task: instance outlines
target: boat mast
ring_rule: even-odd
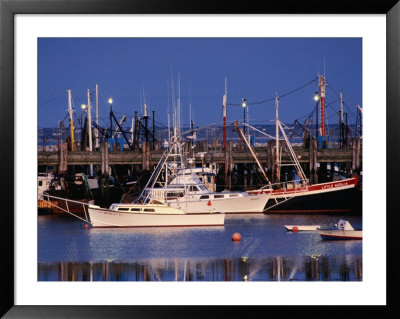
[[[320,99],[320,116],[321,120],[320,135],[324,137],[325,137],[325,94],[326,96],[325,90],[326,82],[325,84],[325,79],[321,74],[319,79]]]
[[[72,92],[69,88],[69,90],[67,90],[68,94],[68,109],[70,120],[70,126],[71,144],[71,151],[74,151],[74,129],[73,118],[72,101],[71,91]]]
[[[88,124],[89,142],[89,151],[91,152],[93,151],[92,147],[92,127],[91,108],[90,95],[90,91],[91,90],[87,89],[88,107]],[[90,164],[90,176],[93,176],[93,164]]]
[[[279,119],[278,115],[279,103],[279,98],[277,92],[276,93],[275,101],[276,119],[276,182],[278,182],[279,184],[280,178],[280,168],[279,157],[280,159],[279,152]]]
[[[98,111],[99,104],[98,103],[98,84],[96,84],[96,89],[95,87],[96,95],[96,122],[97,128],[99,124],[98,122],[99,118],[98,117],[99,112]],[[95,133],[95,148],[98,148],[99,146],[99,132],[96,128]]]
[[[226,150],[226,123],[227,109],[226,111],[227,103],[227,80],[225,77],[225,93],[223,97],[223,149]]]

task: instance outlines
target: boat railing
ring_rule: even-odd
[[[298,192],[302,192],[308,189],[309,184],[308,179],[303,179],[305,180],[297,180],[281,182],[263,186],[258,190],[264,190],[277,191],[281,191],[278,193],[282,194],[289,193],[287,194],[292,194]]]
[[[50,195],[44,192],[44,193],[38,195],[42,196],[40,200],[46,201],[52,207],[54,207],[79,219],[85,222],[90,223],[88,212],[88,207],[90,203],[87,203],[83,202]],[[72,207],[84,213],[85,218],[83,218],[75,214],[71,211]]]

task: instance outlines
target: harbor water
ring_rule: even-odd
[[[38,216],[38,281],[362,281],[362,240],[349,240],[323,241],[317,231],[288,232],[283,225],[320,225],[322,229],[333,228],[340,218],[348,220],[355,229],[362,229],[362,218],[359,214],[354,216],[318,214],[307,215],[279,214],[236,214],[226,215],[225,226],[209,227],[120,228],[101,229],[91,228],[87,229],[82,221],[70,215],[50,215]],[[232,241],[233,233],[241,233],[241,241]]]

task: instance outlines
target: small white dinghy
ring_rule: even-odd
[[[362,240],[362,230],[354,230],[354,229],[348,221],[344,220],[339,220],[338,224],[336,225],[338,229],[336,230],[326,230],[320,231],[320,235],[323,240]]]
[[[287,231],[291,231],[295,232],[300,231],[315,231],[321,228],[321,226],[319,225],[284,225],[284,227]]]

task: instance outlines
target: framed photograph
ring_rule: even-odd
[[[372,1],[324,1],[319,4],[294,1],[261,5],[250,2],[245,5],[202,2],[189,3],[178,1],[40,1],[0,0],[1,45],[0,119],[3,178],[2,195],[4,229],[1,233],[3,245],[1,315],[7,318],[122,317],[205,316],[211,311],[218,316],[228,311],[235,315],[247,315],[252,306],[269,306],[267,312],[305,316],[316,309],[347,317],[367,312],[386,317],[399,313],[394,294],[396,285],[394,269],[396,213],[395,187],[398,174],[395,166],[400,160],[397,145],[399,111],[400,5],[396,0],[379,3]],[[182,111],[190,129],[194,116],[203,126],[218,120],[219,112],[201,105],[225,105],[237,120],[243,120],[244,143],[256,144],[249,132],[251,118],[254,124],[266,114],[256,106],[268,102],[278,130],[278,111],[315,138],[317,148],[328,148],[324,122],[325,74],[339,74],[339,69],[345,71],[340,79],[349,84],[351,107],[357,108],[352,138],[362,141],[362,216],[350,217],[365,232],[361,242],[340,245],[330,242],[321,250],[331,255],[346,256],[352,260],[332,264],[329,260],[319,262],[314,241],[300,242],[299,226],[293,226],[291,236],[293,249],[281,254],[273,242],[265,243],[275,257],[267,262],[254,261],[261,237],[269,240],[268,236],[251,229],[253,240],[240,242],[242,235],[231,228],[234,235],[201,231],[190,237],[187,232],[174,232],[175,240],[159,231],[135,236],[130,232],[96,232],[87,228],[104,226],[109,220],[96,223],[81,219],[74,229],[74,243],[64,244],[68,230],[51,222],[38,224],[37,183],[40,167],[52,158],[43,159],[47,147],[51,148],[51,142],[39,128],[49,127],[65,115],[66,127],[75,121],[77,138],[61,135],[69,130],[57,131],[66,148],[80,147],[81,155],[93,148],[108,154],[97,139],[97,131],[104,132],[103,139],[118,149],[120,144],[134,145],[136,133],[133,123],[143,119],[143,144],[153,135],[152,149],[156,149],[154,127],[170,126],[170,113],[158,105],[183,101],[191,107]],[[238,264],[226,259],[180,264],[179,257],[173,266],[168,256],[171,244],[181,248],[183,256],[190,257],[192,248],[185,250],[180,244],[179,237],[192,241],[221,241],[219,257],[230,248],[242,257]],[[315,118],[315,129],[307,130],[306,120],[298,109],[285,110],[284,102],[301,105],[294,95],[305,88],[311,92],[309,120]],[[132,118],[131,136],[125,136],[119,105],[132,103],[133,95],[145,117]],[[101,98],[106,106],[103,125],[90,118],[97,95],[96,73],[108,86]],[[154,254],[141,250],[142,260],[128,263],[136,248],[130,244],[143,239],[153,241],[145,249],[163,249],[166,256],[158,260]],[[135,85],[121,81],[130,79],[129,73],[147,85],[160,86],[166,92],[147,93],[145,87],[129,96],[122,95]],[[255,75],[262,67],[267,80],[278,87],[275,95],[260,93],[254,87],[264,85]],[[89,247],[98,247],[99,260],[86,255],[79,263],[79,244],[89,245],[86,254],[93,254]],[[221,77],[221,68],[227,75],[218,90],[196,89],[200,82],[216,87],[215,77]],[[267,221],[283,227],[294,215],[280,214]],[[281,58],[282,52],[286,54],[286,64],[265,63],[257,69],[256,60]],[[338,98],[329,104],[343,105],[341,88],[328,82],[327,89],[334,90]],[[85,173],[91,177],[105,175],[102,162]],[[108,241],[119,253],[102,252],[98,241]],[[332,203],[324,209],[332,222],[336,217],[336,206]],[[266,179],[273,177],[280,166],[265,167]],[[353,167],[347,167],[348,171],[360,173],[353,147]],[[303,182],[288,182],[285,174],[285,187],[297,189]],[[140,67],[130,69],[127,65],[134,59],[142,60]],[[95,138],[86,130],[91,121],[97,128]],[[302,255],[301,265],[309,263],[309,268],[296,269],[298,254]],[[74,96],[76,89],[87,92],[87,100]],[[235,168],[238,175],[250,174],[248,167]],[[180,72],[190,74],[181,90]],[[195,113],[192,109],[200,95],[205,95]],[[63,77],[70,87],[57,86],[58,79]],[[197,135],[212,136],[212,130],[198,131]],[[61,102],[57,102],[56,90],[64,90]],[[207,259],[208,246],[202,246],[202,258]],[[246,228],[253,223],[250,217],[243,217]],[[334,117],[344,123],[343,110]],[[337,173],[324,165],[324,170],[332,172],[331,181]],[[253,179],[243,177],[243,184],[253,183]],[[153,120],[151,132],[147,129],[148,119]],[[199,62],[189,73],[189,63]],[[345,150],[343,136],[337,138]],[[58,105],[62,110],[54,110],[51,105]],[[141,166],[147,165],[142,154]],[[54,88],[48,96],[46,88]],[[207,54],[209,59],[196,58]],[[319,74],[310,80],[309,74]],[[208,210],[214,203],[208,200]],[[314,270],[322,265],[326,270]],[[318,50],[325,53],[311,55]],[[127,90],[116,90],[125,85]],[[229,246],[221,242],[228,239]]]

